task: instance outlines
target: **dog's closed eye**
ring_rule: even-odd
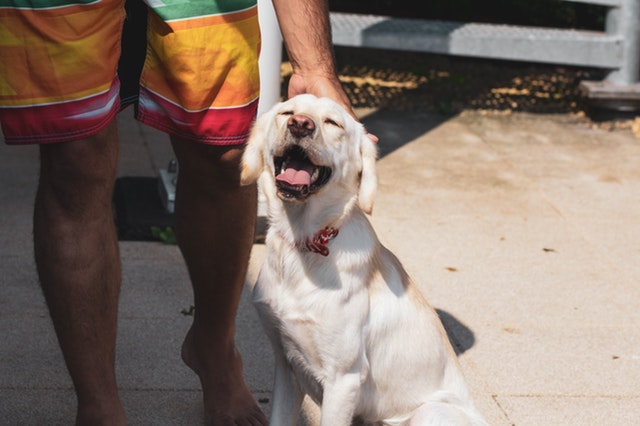
[[[324,121],[325,124],[331,125],[337,127],[341,129],[344,129],[344,126],[333,119],[331,118],[325,118]]]

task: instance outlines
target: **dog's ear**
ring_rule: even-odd
[[[360,150],[362,168],[360,178],[360,184],[358,196],[358,202],[361,209],[367,214],[371,214],[375,195],[377,188],[376,161],[377,157],[377,145],[363,132],[361,137]]]
[[[255,121],[252,128],[242,157],[240,181],[241,185],[248,185],[256,182],[264,168],[264,161],[263,152],[266,142],[266,132],[267,122],[266,117],[261,117]]]

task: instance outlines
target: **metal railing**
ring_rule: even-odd
[[[595,102],[621,109],[640,106],[640,0],[561,0],[606,6],[607,10],[604,28],[600,31],[533,27],[526,26],[400,18],[376,15],[332,12],[331,17],[334,44],[342,46],[363,47],[510,60],[602,68],[609,71],[602,82],[582,82],[581,85],[587,97]]]

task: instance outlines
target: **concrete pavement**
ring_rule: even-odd
[[[450,118],[420,113],[361,110],[362,121],[380,138],[379,187],[372,220],[383,242],[394,251],[440,313],[454,343],[478,406],[492,425],[635,425],[640,415],[640,142],[627,130],[606,131],[592,128],[586,120],[566,115],[488,114],[469,112]],[[32,204],[37,176],[37,148],[0,145],[0,201],[0,425],[66,425],[74,422],[75,399],[38,285],[32,258],[31,227]],[[187,274],[177,247],[160,243],[122,241],[123,274],[117,360],[121,393],[131,425],[200,425],[202,407],[198,379],[181,363],[178,350],[191,319],[182,313],[193,303]],[[156,176],[172,157],[167,136],[134,123],[127,110],[119,119],[122,140],[119,176]],[[269,412],[272,356],[246,292],[238,319],[238,342],[244,357],[247,380],[264,409]],[[253,282],[264,254],[264,246],[255,244],[247,283]]]

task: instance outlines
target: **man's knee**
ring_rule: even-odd
[[[50,195],[71,203],[79,201],[84,197],[97,201],[111,198],[117,167],[117,135],[111,131],[107,131],[94,137],[71,142],[40,145],[40,189],[49,191]]]
[[[174,150],[177,157],[180,170],[180,175],[194,184],[200,183],[207,185],[214,185],[219,187],[236,188],[240,186],[240,166],[243,150],[243,146],[216,146],[200,144],[190,141],[178,140],[172,139]]]

